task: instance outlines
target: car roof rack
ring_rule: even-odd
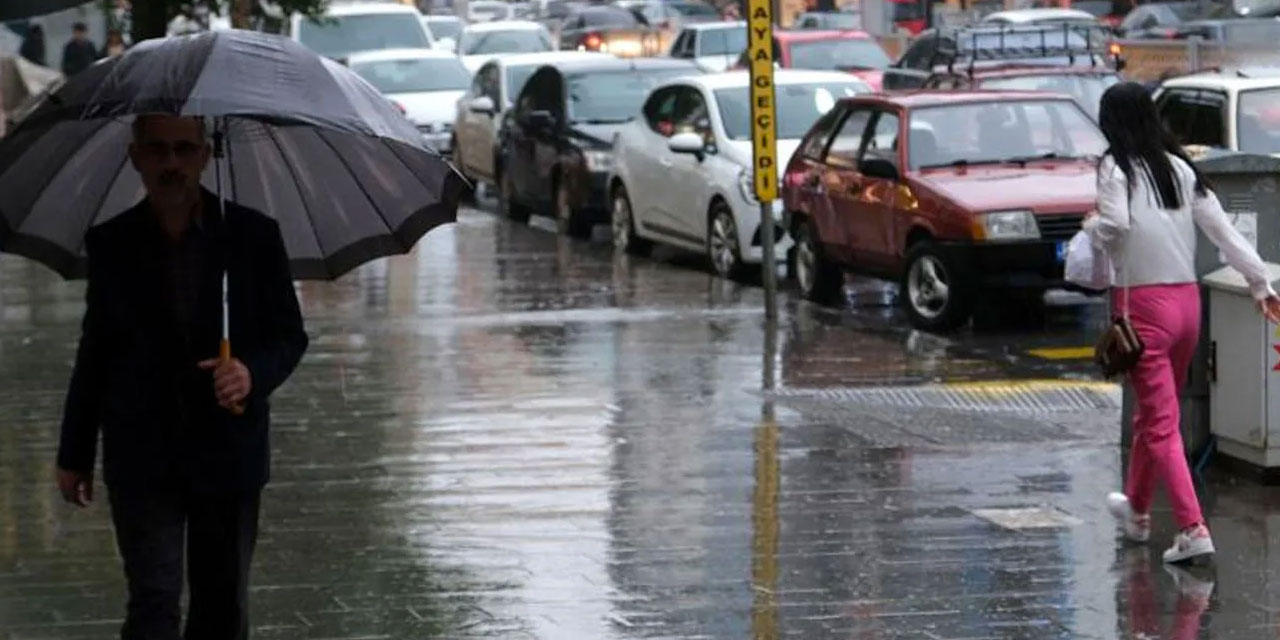
[[[945,66],[950,74],[957,63],[967,63],[968,73],[972,77],[977,62],[1006,61],[1010,62],[1052,58],[1065,58],[1074,66],[1077,58],[1088,58],[1091,67],[1104,64],[1107,57],[1101,50],[1106,48],[1112,34],[1105,27],[1064,23],[1060,25],[979,27],[945,29],[939,30],[939,43],[955,43],[952,47],[935,47],[930,66]],[[1083,39],[1083,46],[1071,42],[1072,33]],[[1111,57],[1118,63],[1120,59],[1117,53],[1112,53]]]

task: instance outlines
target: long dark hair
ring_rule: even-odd
[[[1205,178],[1183,150],[1178,142],[1162,123],[1147,88],[1137,82],[1121,82],[1107,89],[1101,99],[1099,122],[1102,131],[1109,144],[1108,153],[1125,176],[1132,191],[1137,171],[1141,169],[1154,185],[1160,206],[1167,210],[1180,208],[1182,204],[1180,193],[1181,184],[1169,155],[1181,158],[1191,167],[1196,180],[1195,189],[1198,194],[1205,195],[1209,187]]]

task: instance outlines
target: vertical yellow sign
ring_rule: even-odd
[[[776,154],[776,124],[775,113],[773,41],[773,21],[772,0],[748,0],[748,49],[750,76],[751,113],[753,134],[753,179],[757,198],[762,202],[770,202],[777,197],[778,173]]]

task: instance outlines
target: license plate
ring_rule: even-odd
[[[1068,242],[1064,241],[1060,241],[1055,244],[1056,257],[1057,263],[1064,263],[1067,252]]]

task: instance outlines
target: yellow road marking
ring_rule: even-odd
[[[1061,347],[1041,348],[1028,350],[1027,353],[1035,357],[1052,360],[1077,360],[1092,359],[1094,352],[1094,348],[1090,346],[1084,346],[1080,347]]]
[[[1112,382],[1087,380],[1043,379],[1018,380],[968,381],[943,382],[940,386],[951,389],[981,392],[992,394],[1009,394],[1048,390],[1088,390],[1102,392],[1108,392],[1116,388],[1117,384]]]

